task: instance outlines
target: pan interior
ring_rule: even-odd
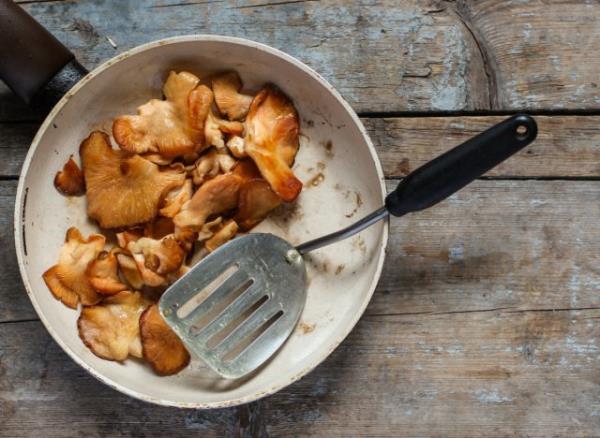
[[[187,407],[218,407],[250,401],[282,388],[314,368],[343,340],[363,312],[379,277],[387,235],[386,223],[379,223],[351,239],[306,256],[309,286],[307,302],[296,330],[275,357],[256,373],[242,380],[222,380],[198,360],[194,360],[186,370],[172,377],[158,377],[143,362],[128,360],[122,364],[99,359],[90,352],[79,339],[76,326],[77,312],[67,308],[53,298],[42,280],[42,273],[55,262],[67,228],[76,225],[84,234],[98,230],[86,217],[84,198],[65,198],[52,185],[54,176],[71,154],[78,159],[78,146],[91,130],[100,129],[110,134],[112,117],[125,113],[134,113],[136,107],[151,98],[160,98],[162,84],[169,71],[185,69],[204,76],[217,71],[233,69],[239,72],[247,91],[254,92],[265,82],[274,82],[292,98],[301,116],[301,147],[293,169],[306,186],[296,203],[284,206],[253,231],[270,232],[297,244],[347,225],[382,205],[384,194],[383,177],[373,149],[359,121],[323,80],[294,59],[260,45],[222,37],[186,37],[151,44],[119,56],[100,67],[66,96],[44,123],[35,139],[24,166],[17,199],[16,229],[17,251],[26,288],[41,318],[56,341],[80,364],[106,383],[130,395],[157,403]]]

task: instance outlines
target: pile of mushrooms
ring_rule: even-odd
[[[108,133],[93,131],[80,145],[81,170],[72,156],[54,179],[55,187],[66,196],[86,195],[88,216],[99,224],[100,232],[85,238],[76,227],[68,230],[56,264],[42,275],[53,296],[72,309],[82,306],[77,326],[82,340],[94,354],[104,359],[122,361],[130,356],[146,359],[158,375],[171,375],[186,367],[191,358],[182,343],[161,318],[156,303],[162,292],[189,269],[190,265],[236,236],[253,228],[281,203],[295,201],[303,186],[291,170],[299,145],[299,117],[291,100],[276,86],[267,83],[255,96],[242,93],[243,84],[236,72],[228,72],[214,76],[205,81],[188,72],[170,72],[163,88],[164,99],[153,99],[138,107],[136,115],[121,115],[113,121],[112,136],[119,148],[114,148]]]

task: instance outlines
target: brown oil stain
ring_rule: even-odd
[[[353,240],[352,245],[354,249],[366,254],[367,250],[366,244],[363,238],[359,235]]]
[[[355,197],[355,205],[353,210],[349,213],[345,215],[348,219],[355,215],[363,204],[362,198],[360,194],[360,193],[355,191],[354,193]],[[350,195],[351,191],[347,191],[344,195],[347,200]]]
[[[345,266],[344,264],[341,264],[337,266],[335,271],[335,275],[338,275],[344,270]]]
[[[320,185],[325,179],[324,173],[320,172],[308,180],[306,184],[307,188],[310,187],[316,187]]]
[[[305,335],[310,333],[313,332],[316,326],[316,323],[310,324],[304,322],[300,322],[299,324],[299,328],[302,332]]]
[[[324,143],[325,153],[328,158],[333,158],[335,154],[333,151],[333,144],[331,140],[329,140]]]

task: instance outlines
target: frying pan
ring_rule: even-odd
[[[146,364],[133,360],[120,363],[103,360],[92,354],[79,339],[76,326],[78,312],[67,308],[52,297],[42,279],[42,273],[55,263],[67,229],[76,225],[84,234],[98,230],[87,218],[84,198],[65,198],[51,184],[55,174],[72,154],[77,160],[79,143],[95,128],[110,133],[111,119],[120,114],[134,113],[137,106],[151,98],[161,97],[161,87],[170,70],[188,70],[200,76],[231,69],[239,73],[246,89],[253,92],[266,82],[274,82],[293,100],[301,117],[301,143],[294,170],[306,187],[295,204],[282,209],[254,230],[274,233],[296,244],[344,227],[383,205],[385,192],[383,173],[372,144],[358,117],[332,86],[311,69],[293,57],[267,46],[239,38],[203,35],[185,36],[152,42],[120,54],[87,74],[70,52],[19,7],[7,0],[0,1],[0,76],[23,99],[37,106],[46,105],[56,96],[65,93],[49,113],[37,132],[25,159],[17,190],[14,221],[17,258],[25,288],[38,315],[52,337],[72,359],[104,383],[128,395],[157,404],[194,408],[216,408],[246,403],[275,392],[304,376],[326,358],[350,332],[366,308],[380,276],[388,234],[387,223],[379,223],[354,238],[315,253],[307,263],[309,282],[307,301],[296,330],[274,358],[258,372],[243,380],[222,380],[199,361],[194,361],[182,372],[172,377],[158,377]]]

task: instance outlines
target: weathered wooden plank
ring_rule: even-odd
[[[271,1],[203,1],[114,0],[100,3],[88,2],[37,2],[24,4],[25,8],[74,52],[84,65],[90,68],[128,49],[153,40],[172,36],[207,33],[243,37],[271,45],[301,59],[328,79],[358,111],[430,110],[484,109],[489,101],[482,62],[475,43],[458,19],[450,15],[433,17],[426,2],[411,0],[402,2],[370,0],[347,2],[343,0],[289,2]],[[8,96],[9,90],[0,87],[0,120],[31,119],[34,115]],[[108,38],[117,45],[115,49]]]
[[[368,314],[411,313],[437,313],[509,308],[514,310],[600,307],[600,197],[600,181],[491,181],[479,180],[435,208],[398,219],[392,218],[389,248],[383,274],[377,291],[368,309]],[[33,314],[27,297],[23,291],[14,261],[12,233],[3,234],[1,278],[0,296],[6,297],[0,307],[0,321],[31,318]],[[2,185],[7,194],[3,199],[2,219],[7,225],[5,229],[11,229],[14,182]],[[388,190],[392,190],[397,182],[389,181]]]
[[[5,177],[18,176],[20,172],[25,156],[39,126],[36,122],[32,123],[26,122],[24,123],[0,123],[0,153],[2,156],[0,163],[0,176]]]
[[[454,15],[462,21],[476,42],[488,76],[488,84],[491,109],[543,108],[548,109],[600,109],[597,72],[600,61],[598,49],[600,42],[600,7],[597,2],[573,0],[528,1],[514,0],[507,1],[485,0],[459,0],[454,2],[445,1],[437,2],[442,15],[449,14]]]
[[[486,176],[514,177],[600,177],[600,116],[559,116],[549,117],[539,116],[535,118],[538,123],[539,133],[536,141],[518,154],[489,172]],[[363,120],[376,147],[387,178],[403,177],[431,159],[504,119],[507,116],[491,116],[489,117],[433,117],[370,119]]]
[[[487,174],[494,177],[600,177],[600,116],[538,116],[539,136],[534,144]],[[422,164],[503,119],[506,116],[464,117],[430,117],[362,118],[377,149],[387,178],[401,178]],[[0,123],[0,150],[4,159],[0,162],[0,176],[17,176],[30,143],[39,125],[35,122]]]
[[[0,184],[0,323],[4,321],[11,321],[35,318],[38,317],[30,303],[22,283],[17,264],[14,243],[13,221],[14,199],[17,185],[16,181],[2,181]]]
[[[195,436],[220,437],[226,435],[232,436],[239,430],[237,409],[209,411],[205,412],[164,408],[137,401],[121,394],[97,381],[65,355],[45,331],[40,322],[0,324],[0,436],[11,437],[29,437],[37,435],[46,437],[105,436],[137,436],[154,437],[177,436]]]
[[[391,221],[390,240],[385,267],[376,293],[367,312],[373,314],[402,313],[437,313],[502,308],[517,310],[534,309],[559,309],[600,307],[600,181],[476,181],[438,206]],[[390,181],[387,190],[392,190],[395,184]]]
[[[507,311],[459,314],[365,317],[345,342],[316,371],[278,394],[241,408],[204,412],[159,408],[127,398],[99,383],[72,362],[49,337],[39,322],[0,325],[0,422],[3,436],[20,437],[40,435],[51,437],[88,436],[222,436],[457,436],[595,436],[600,426],[600,381],[598,377],[600,362],[600,309],[583,311],[511,313]]]
[[[600,59],[596,49],[600,40],[600,9],[597,4],[573,0],[548,2],[534,1],[437,1],[421,2],[365,1],[349,3],[340,0],[285,2],[216,2],[117,1],[113,0],[100,5],[86,2],[25,2],[24,7],[69,46],[86,65],[91,68],[122,51],[153,39],[191,33],[209,33],[242,36],[278,47],[303,60],[329,79],[359,112],[500,109],[599,109],[596,72]],[[8,91],[4,88],[0,90],[0,120],[31,118],[32,114],[7,96]],[[109,43],[107,36],[117,43],[116,49]]]

